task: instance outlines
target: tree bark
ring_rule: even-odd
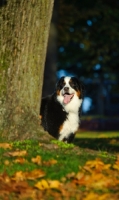
[[[42,90],[44,67],[47,45],[48,37],[53,6],[53,0],[8,0],[4,6],[0,8],[0,26],[1,24],[0,33],[0,118],[1,136],[10,139],[22,139],[29,138],[35,136],[40,129],[38,115],[39,117],[40,102]]]

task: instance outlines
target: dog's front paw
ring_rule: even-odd
[[[75,135],[76,134],[72,133],[66,138],[65,136],[62,141],[66,143],[72,143],[74,139]]]

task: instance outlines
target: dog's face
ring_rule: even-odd
[[[64,106],[68,106],[66,105],[72,104],[72,106],[75,106],[79,101],[82,102],[83,93],[82,92],[82,86],[80,82],[79,82],[77,78],[73,77],[66,77],[68,76],[64,77],[60,78],[60,79],[57,84],[56,88],[57,96],[57,100]]]

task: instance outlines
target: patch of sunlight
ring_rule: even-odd
[[[119,131],[115,132],[117,131],[112,132],[114,131],[99,132],[91,131],[87,131],[85,132],[77,132],[76,137],[77,138],[110,138],[119,137]]]

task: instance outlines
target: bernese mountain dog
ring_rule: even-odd
[[[54,137],[61,141],[64,141],[68,143],[72,142],[74,138],[75,134],[79,127],[80,123],[81,106],[83,98],[83,87],[82,85],[76,77],[71,77],[65,76],[67,77],[61,77],[56,86],[56,89],[54,93],[48,97],[42,98],[41,105],[40,114],[41,120],[41,124],[47,132],[53,136]]]

